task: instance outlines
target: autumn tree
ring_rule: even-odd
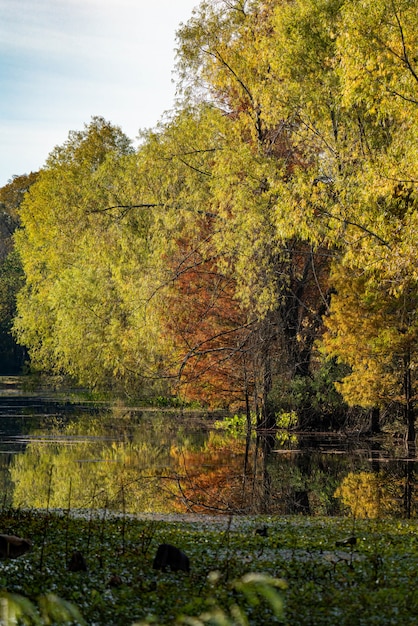
[[[337,292],[334,296],[330,321],[334,316],[333,332],[338,336],[341,360],[358,368],[362,348],[358,346],[364,320],[358,321],[358,313],[370,299],[380,304],[383,314],[370,323],[367,336],[374,332],[370,341],[382,347],[382,334],[386,333],[386,357],[380,350],[381,371],[387,369],[388,359],[392,361],[393,396],[399,397],[399,384],[403,389],[409,435],[413,439],[414,353],[415,334],[413,319],[416,274],[415,237],[417,126],[416,88],[417,82],[416,64],[413,53],[417,36],[416,6],[410,1],[363,3],[361,7],[341,0],[326,1],[299,0],[293,3],[274,3],[271,21],[274,45],[270,59],[269,88],[257,92],[261,111],[270,124],[279,115],[286,121],[290,140],[298,149],[299,160],[292,169],[292,176],[283,178],[277,189],[276,215],[278,228],[289,238],[292,234],[309,242],[318,250],[332,254]],[[359,309],[358,288],[364,279],[367,284],[367,295]],[[351,320],[351,355],[343,346],[349,320]],[[357,377],[356,384],[368,387],[366,371],[362,370],[365,378]],[[352,314],[347,313],[347,294],[352,294]],[[403,342],[399,337],[399,317],[403,319]],[[346,399],[353,403],[355,397],[345,394]],[[369,344],[366,349],[370,354],[375,349]],[[388,333],[387,324],[394,325]],[[330,353],[337,356],[338,348]]]
[[[220,266],[225,273],[234,277],[236,297],[252,322],[252,353],[257,358],[260,375],[257,393],[268,423],[273,423],[269,398],[275,378],[282,377],[306,376],[310,371],[312,347],[321,322],[321,313],[328,300],[326,278],[328,262],[325,255],[318,256],[312,246],[293,231],[288,234],[277,220],[277,206],[281,201],[283,184],[292,179],[296,168],[304,169],[308,162],[292,136],[292,124],[285,110],[277,107],[273,118],[268,112],[266,91],[271,89],[272,44],[274,40],[274,12],[277,3],[255,2],[214,3],[206,2],[201,4],[188,24],[179,31],[179,49],[183,94],[187,101],[204,99],[223,113],[225,146],[217,153],[212,170],[212,210],[223,225],[214,239],[221,258]],[[279,361],[287,363],[282,369],[278,369]]]
[[[361,5],[343,0],[204,0],[178,32],[179,97],[174,112],[154,129],[144,132],[136,153],[121,131],[98,117],[54,151],[22,206],[22,227],[15,237],[26,278],[15,327],[18,338],[29,346],[34,364],[66,372],[88,385],[117,383],[131,391],[138,388],[138,381],[162,379],[184,383],[200,399],[225,401],[230,392],[257,412],[259,425],[275,425],[275,403],[294,382],[305,381],[305,416],[315,407],[313,379],[323,365],[325,353],[352,370],[339,388],[348,402],[366,407],[387,402],[370,391],[400,400],[399,388],[402,383],[410,437],[414,437],[416,245],[417,73],[414,51],[418,40],[414,0],[366,0]],[[317,349],[324,330],[323,317],[328,314],[322,353]]]
[[[418,330],[416,316],[418,293],[416,282],[404,280],[401,289],[397,289],[376,270],[357,275],[344,268],[334,271],[333,279],[337,292],[333,299],[327,325],[328,332],[324,339],[324,346],[328,352],[350,366],[350,372],[339,385],[343,395],[349,404],[372,408],[376,406],[380,408],[402,406],[408,433],[408,441],[415,440],[415,420],[413,390],[416,386],[416,378],[414,374],[414,365],[417,359]]]
[[[170,314],[166,319],[166,327],[171,337],[175,351],[174,370],[177,374],[183,395],[190,399],[196,399],[210,406],[247,407],[249,414],[253,399],[255,375],[250,351],[252,327],[235,298],[235,284],[233,277],[222,274],[217,268],[215,260],[207,257],[199,249],[191,250],[188,243],[178,241],[179,262],[173,273],[178,273],[175,288],[171,290],[167,300]]]
[[[334,272],[337,293],[333,298],[325,344],[327,350],[351,366],[351,373],[343,380],[341,388],[346,398],[351,404],[387,406],[394,402],[400,403],[404,410],[408,441],[415,441],[416,351],[416,326],[415,313],[417,298],[416,250],[417,190],[416,168],[418,117],[417,86],[417,66],[413,51],[416,47],[418,34],[415,2],[399,0],[392,2],[364,3],[358,8],[347,2],[343,7],[341,29],[338,39],[342,81],[342,103],[350,111],[362,111],[369,131],[362,133],[363,150],[357,166],[358,177],[346,188],[345,197],[349,199],[353,222],[362,225],[363,237],[359,231],[356,240],[350,239],[350,246],[345,246]]]
[[[249,389],[260,424],[274,425],[274,410],[270,397],[274,379],[309,375],[313,345],[328,298],[327,255],[318,255],[311,242],[294,228],[295,213],[289,212],[290,227],[280,216],[297,172],[303,173],[310,162],[312,150],[297,140],[291,116],[282,108],[272,115],[267,106],[275,28],[275,2],[203,3],[179,33],[179,65],[183,97],[173,118],[145,135],[135,156],[120,132],[98,118],[52,153],[22,213],[23,227],[16,239],[28,279],[19,301],[19,314],[15,326],[19,339],[29,344],[33,363],[70,374],[85,384],[94,385],[117,379],[134,386],[136,376],[159,377],[209,372],[213,379],[240,372],[242,396],[248,402]],[[184,326],[189,301],[197,323]],[[216,293],[217,307],[207,308]],[[177,337],[169,336],[166,329],[177,329]],[[188,291],[183,307],[177,305]]]

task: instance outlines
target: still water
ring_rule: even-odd
[[[28,393],[17,387],[14,380],[0,382],[0,465],[1,507],[80,509],[98,509],[133,513],[182,512],[253,514],[261,513],[327,515],[349,514],[358,517],[417,517],[416,480],[417,460],[406,458],[404,447],[384,438],[371,441],[339,435],[280,432],[248,437],[219,423],[213,417],[203,414],[122,406],[118,403],[93,403],[52,393]]]

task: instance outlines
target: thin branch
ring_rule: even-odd
[[[127,211],[136,208],[148,209],[151,208],[163,207],[166,206],[165,203],[144,203],[140,204],[127,204],[129,205],[120,204],[98,209],[92,209],[86,213],[90,214],[99,213],[103,213],[111,211],[117,209],[123,209]]]
[[[196,149],[181,152],[181,156],[189,156],[197,154],[203,154],[211,152],[216,152],[220,150],[217,146],[216,148]],[[180,158],[180,154],[173,154],[173,155],[166,159],[167,160],[171,161],[175,158]]]
[[[247,353],[252,354],[252,348],[244,348],[253,333],[249,333],[251,334],[239,345],[233,350],[232,350],[222,358],[217,360],[216,363],[210,363],[205,367],[200,369],[195,373],[187,375],[187,379],[184,384],[190,385],[190,383],[201,380],[203,376],[215,368],[218,369],[222,364],[230,361],[235,355],[239,353],[243,355]],[[244,390],[242,386],[238,389],[231,387],[228,388],[228,393],[238,395],[243,393]],[[210,354],[210,350],[195,354],[195,357],[203,356],[206,354]],[[234,381],[229,375],[229,380],[232,384]],[[223,348],[225,352],[228,348]],[[240,380],[239,377],[234,380]]]
[[[403,61],[409,70],[415,80],[418,82],[418,76],[411,64],[407,50],[404,31],[403,27],[401,23],[400,18],[397,12],[392,0],[392,5],[396,21],[398,25],[402,43],[403,56],[399,55],[388,46],[386,46],[389,51]]]
[[[210,177],[213,175],[209,172],[204,171],[192,165],[186,161],[185,160],[184,158],[178,157],[181,163],[200,174]]]
[[[311,124],[310,122],[306,121],[301,117],[300,112],[297,113],[297,118],[302,126],[308,131],[318,138],[331,153],[335,156],[338,154],[336,149],[332,147],[323,134],[316,128],[315,124]],[[296,133],[299,134],[301,133]]]
[[[385,180],[396,182],[402,184],[409,184],[414,185],[418,183],[418,179],[412,178],[414,179],[402,179],[394,177],[388,176],[384,176]]]
[[[343,217],[337,216],[315,205],[315,210],[331,218],[359,229],[372,237],[376,239],[383,245],[390,248],[390,244],[382,238],[376,233],[361,224],[354,222]]]
[[[170,208],[177,208],[188,211],[195,212],[196,214],[211,218],[215,218],[219,217],[217,214],[199,209],[195,209],[192,207],[175,207],[171,206],[167,203],[143,203],[141,204],[120,204],[102,208],[89,210],[86,214],[94,214],[110,212],[110,211],[118,209],[123,209],[121,216],[123,217],[132,209],[142,209],[163,208],[161,207]]]
[[[393,89],[388,89],[388,93],[400,98],[404,101],[407,102],[417,105],[418,105],[418,101],[414,98],[406,96],[403,94]],[[382,82],[383,84],[383,81],[379,81]]]
[[[201,356],[205,354],[218,353],[227,351],[231,352],[231,346],[216,348],[211,348],[204,350],[201,349],[204,345],[222,337],[236,333],[241,330],[251,327],[255,322],[255,320],[228,330],[219,332],[211,337],[200,342],[193,348],[188,353],[184,358],[180,366],[178,377],[180,379],[183,371],[189,360],[194,357]],[[233,352],[236,353],[245,345],[247,338],[246,338],[242,345],[234,348]]]
[[[245,92],[247,95],[252,105],[254,101],[252,95],[250,91],[243,81],[241,80],[237,74],[233,69],[216,49],[214,52],[203,48],[201,48],[202,52],[211,56],[218,60],[222,65],[229,70],[235,79]]]

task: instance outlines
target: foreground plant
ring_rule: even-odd
[[[28,599],[20,595],[4,592],[0,596],[0,622],[1,626],[14,626],[17,624],[25,624],[37,626],[41,626],[53,624],[62,624],[75,623],[81,626],[88,626],[76,606],[52,594],[48,594],[40,598],[38,607]]]
[[[286,582],[263,574],[249,573],[233,583],[232,588],[246,599],[254,608],[264,601],[272,609],[273,617],[277,618],[280,622],[284,621],[284,605],[282,592],[286,587]],[[223,609],[213,601],[213,607],[196,617],[183,615],[178,620],[178,625],[191,626],[204,626],[208,624],[215,626],[249,626],[250,622],[246,610],[237,602],[232,603],[227,609]],[[221,578],[220,572],[211,572],[208,579],[215,587]],[[132,625],[135,626],[148,626],[157,622],[148,620]]]

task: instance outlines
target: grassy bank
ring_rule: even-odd
[[[8,510],[0,513],[0,532],[29,538],[34,544],[31,552],[12,560],[3,560],[0,564],[0,585],[2,590],[27,598],[38,608],[41,595],[53,594],[76,605],[88,625],[125,626],[135,623],[173,624],[182,616],[202,616],[195,624],[246,624],[264,624],[282,623],[292,625],[415,625],[418,612],[417,580],[418,572],[418,525],[416,521],[324,519],[302,517],[258,518],[224,518],[214,521],[206,518],[188,523],[184,521],[138,520],[126,517],[114,518],[104,513],[93,516],[75,516]],[[190,557],[191,573],[153,570],[152,561],[159,543],[170,543],[181,548]],[[68,571],[68,563],[74,550],[82,552],[88,571]],[[272,588],[264,579],[244,577],[249,573],[259,573],[275,579]],[[38,623],[58,623],[58,618],[49,622],[42,617]]]

